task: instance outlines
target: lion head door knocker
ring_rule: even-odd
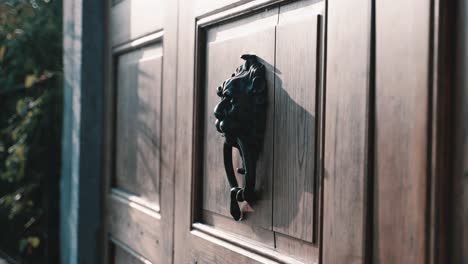
[[[241,58],[246,62],[237,68],[230,78],[223,82],[223,84],[217,88],[217,94],[221,99],[214,109],[214,114],[216,118],[216,128],[225,138],[223,151],[224,159],[224,165],[228,181],[231,187],[230,194],[230,212],[233,218],[238,221],[242,219],[242,213],[240,208],[238,202],[246,201],[251,204],[255,199],[256,164],[262,145],[266,119],[266,110],[267,98],[265,74],[265,68],[263,64],[259,63],[255,55],[242,55]],[[237,172],[245,176],[245,187],[240,187],[236,179],[233,166],[232,151],[233,147],[238,149],[242,160],[242,168],[237,168]]]

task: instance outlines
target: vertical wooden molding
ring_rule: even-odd
[[[468,263],[468,124],[467,120],[468,114],[468,76],[467,72],[468,68],[468,6],[467,1],[459,0],[456,7],[456,54],[455,58],[456,72],[455,80],[456,96],[455,106],[456,112],[455,116],[456,120],[455,152],[453,180],[451,197],[453,206],[450,217],[452,221],[449,223],[452,227],[450,240],[451,249],[450,253],[452,257],[451,262],[457,264]]]
[[[431,72],[429,81],[431,86],[429,99],[430,109],[430,130],[428,159],[430,163],[427,194],[429,203],[427,225],[428,236],[426,253],[428,258],[427,263],[435,264],[440,263],[452,263],[449,259],[449,250],[451,246],[449,239],[451,202],[449,192],[449,187],[452,180],[450,176],[453,175],[454,143],[455,99],[454,80],[455,29],[453,13],[455,9],[455,1],[447,1],[433,0],[431,8],[431,33],[430,68]]]
[[[175,137],[176,143],[175,158],[175,172],[174,183],[175,203],[174,222],[176,227],[174,230],[174,263],[181,263],[196,262],[196,259],[187,259],[186,242],[189,238],[192,219],[192,212],[187,209],[191,208],[192,200],[191,194],[192,188],[192,165],[194,151],[192,133],[194,125],[193,113],[196,108],[194,104],[194,99],[195,93],[193,84],[195,79],[194,73],[195,53],[195,48],[197,44],[192,42],[195,38],[195,28],[194,1],[186,1],[180,0],[180,8],[178,18],[177,65],[176,92],[177,97],[176,106],[176,133]],[[187,43],[193,43],[193,46],[189,48]]]

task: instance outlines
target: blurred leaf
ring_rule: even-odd
[[[19,250],[20,252],[24,252],[27,249],[28,243],[27,239],[21,239],[19,242]]]
[[[34,248],[35,248],[39,247],[40,243],[40,238],[36,237],[28,237],[28,241],[30,245]]]
[[[5,56],[6,49],[7,48],[3,45],[1,46],[0,47],[0,61],[3,60],[4,54]]]
[[[25,78],[24,84],[25,88],[29,88],[33,86],[33,85],[37,80],[38,79],[36,75],[34,74],[29,74],[31,75],[27,75]]]

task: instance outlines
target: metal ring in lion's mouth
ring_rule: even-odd
[[[256,173],[256,158],[253,152],[244,141],[244,140],[239,137],[235,143],[239,150],[242,161],[242,168],[237,170],[241,173],[245,175],[245,185],[240,188],[235,175],[234,166],[233,168],[232,150],[234,146],[228,142],[224,143],[223,151],[224,165],[227,177],[231,190],[230,212],[233,218],[237,221],[242,220],[242,213],[238,204],[238,202],[246,201],[250,203],[254,201],[254,193]]]

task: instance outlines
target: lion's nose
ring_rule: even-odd
[[[218,132],[223,133],[223,131],[221,129],[221,122],[218,118],[215,123],[216,128]]]
[[[222,119],[223,115],[223,114],[220,108],[220,104],[216,105],[216,106],[214,110],[214,114],[217,119]]]

